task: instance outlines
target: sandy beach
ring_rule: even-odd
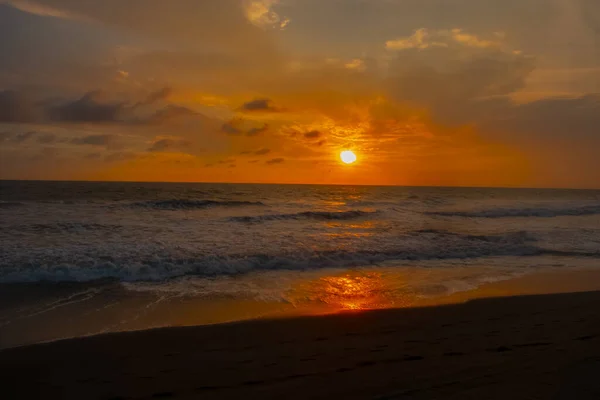
[[[460,304],[272,320],[262,320],[211,326],[172,328],[94,336],[0,351],[0,386],[5,399],[142,399],[163,398],[186,399],[258,398],[429,399],[597,399],[600,395],[600,384],[596,378],[600,372],[600,291],[474,299]],[[507,295],[510,288],[533,293],[545,290],[576,291],[597,285],[597,271],[577,274],[560,273],[532,276],[487,286],[486,295]]]

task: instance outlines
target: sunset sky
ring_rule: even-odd
[[[36,179],[302,183],[555,187],[600,188],[600,0],[0,0],[0,179]],[[339,160],[341,150],[354,150],[359,160],[348,166]]]

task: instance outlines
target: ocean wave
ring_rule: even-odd
[[[548,218],[564,216],[584,216],[600,214],[600,205],[589,205],[585,206],[556,208],[543,207],[537,208],[496,208],[472,211],[440,211],[424,212],[428,215],[450,217],[479,218],[500,218],[523,217],[535,217]]]
[[[260,202],[225,200],[220,201],[218,200],[197,200],[175,199],[170,199],[168,200],[158,200],[138,202],[129,204],[129,207],[163,210],[177,210],[200,209],[219,207],[232,207],[255,206],[263,206],[266,204]]]
[[[191,253],[137,252],[109,249],[103,252],[97,249],[84,248],[81,253],[65,252],[51,252],[23,255],[23,258],[10,260],[6,257],[1,257],[0,268],[0,283],[15,283],[44,281],[53,282],[80,282],[110,279],[127,282],[157,282],[187,276],[211,277],[236,275],[260,270],[307,270],[327,268],[343,268],[368,266],[389,261],[449,260],[461,260],[505,256],[537,256],[541,255],[593,257],[600,258],[600,252],[590,253],[556,251],[537,246],[535,238],[524,232],[512,232],[495,235],[469,235],[438,230],[422,230],[399,236],[394,246],[366,249],[308,250],[302,247],[291,251],[267,253],[243,253],[225,254]]]
[[[1,201],[0,202],[0,209],[8,208],[12,208],[19,207],[24,205],[24,203],[17,202]]]
[[[114,224],[84,223],[76,222],[61,222],[59,223],[35,224],[12,226],[6,229],[11,232],[28,232],[48,234],[61,233],[80,233],[84,231],[94,231],[111,232],[123,230],[125,226]]]
[[[236,222],[252,223],[268,221],[291,220],[317,220],[321,221],[336,220],[351,220],[378,213],[375,211],[371,211],[351,210],[349,211],[330,212],[322,211],[311,211],[287,214],[275,214],[255,216],[243,216],[231,217],[230,220]]]

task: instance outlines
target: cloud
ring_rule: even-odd
[[[240,109],[247,112],[276,112],[280,110],[273,106],[271,99],[260,98],[262,99],[257,99],[247,102],[242,105]]]
[[[80,145],[103,146],[110,147],[108,146],[113,146],[116,144],[117,138],[115,135],[105,134],[100,134],[96,135],[91,135],[73,139],[71,142],[73,144]]]
[[[237,135],[242,133],[242,131],[237,127],[236,126],[236,120],[232,120],[223,124],[221,130],[225,133],[231,135]]]
[[[122,102],[103,102],[100,92],[88,92],[82,97],[74,101],[57,106],[50,107],[49,112],[50,118],[55,121],[60,122],[89,123],[98,123],[117,122],[122,120],[126,109],[126,104]]]
[[[171,88],[164,88],[148,95],[140,101],[110,100],[106,93],[98,91],[91,91],[74,100],[58,101],[53,98],[35,99],[28,95],[15,91],[0,91],[0,122],[9,123],[60,123],[91,124],[156,125],[186,122],[192,122],[207,126],[216,124],[214,120],[186,107],[175,104],[162,105],[172,93]]]
[[[205,119],[200,114],[186,107],[171,104],[157,111],[145,121],[143,119],[142,122],[154,124],[162,124],[170,122],[175,120],[196,119]]]
[[[40,16],[70,19],[81,19],[81,17],[64,11],[40,4],[34,1],[26,0],[7,0],[6,3],[19,10],[25,12]]]
[[[313,131],[307,132],[303,136],[307,139],[317,139],[321,137],[321,132],[314,130]]]
[[[253,24],[261,28],[274,28],[283,29],[290,23],[290,19],[281,16],[273,10],[273,7],[279,3],[279,0],[244,0],[244,7],[247,18]]]
[[[270,160],[269,160],[265,162],[267,165],[272,165],[281,164],[285,162],[285,159],[283,158],[275,158]]]
[[[502,34],[495,34],[493,39],[484,39],[474,34],[468,33],[461,29],[456,28],[449,30],[429,30],[425,28],[420,28],[410,36],[387,41],[385,46],[389,50],[398,50],[419,49],[421,50],[438,47],[445,48],[458,45],[476,48],[485,48],[500,47],[504,44],[500,41]]]
[[[35,140],[36,143],[43,144],[51,144],[59,141],[56,135],[48,133],[41,133],[34,131],[28,131],[15,134],[8,132],[3,132],[0,136],[0,141],[4,140],[19,144]]]
[[[429,40],[430,34],[427,29],[423,28],[417,30],[414,34],[409,37],[406,37],[393,40],[386,41],[386,48],[392,50],[420,49],[423,49],[431,47],[447,47],[447,44],[439,42],[430,42]]]
[[[96,123],[117,122],[122,120],[127,110],[127,105],[122,102],[108,102],[103,100],[100,92],[89,92],[75,100],[60,104],[52,104],[53,101],[46,100],[42,101],[30,99],[27,95],[14,91],[2,91],[0,95],[0,122],[23,123],[42,122],[46,121],[76,123]]]
[[[271,150],[266,148],[265,148],[258,150],[253,153],[256,155],[265,155],[271,153]]]
[[[75,15],[93,22],[162,40],[178,42],[183,45],[198,47],[214,45],[226,49],[236,49],[253,48],[259,51],[268,45],[267,35],[262,29],[248,22],[248,17],[241,0],[219,0],[218,5],[208,1],[186,0],[127,0],[80,1],[68,0],[28,0],[29,7],[20,7],[25,11],[40,13],[41,9],[50,10],[57,17],[69,17]]]
[[[18,92],[10,90],[3,91],[0,91],[0,123],[21,123],[32,122],[38,120],[40,116],[35,107],[34,103],[26,96]]]
[[[390,65],[390,73],[386,81],[386,88],[392,99],[426,109],[437,121],[452,124],[468,123],[478,114],[492,111],[486,106],[492,104],[486,101],[494,97],[507,96],[525,87],[527,78],[534,69],[535,65],[532,58],[519,54],[515,54],[497,49],[471,48],[462,52],[458,59],[455,53],[446,49],[437,49],[431,48],[422,51],[402,52]]]
[[[151,105],[157,102],[162,101],[166,101],[173,92],[172,88],[166,87],[151,93],[142,101],[137,103],[135,106],[136,107]]]
[[[478,36],[464,32],[462,29],[454,29],[449,32],[449,36],[456,42],[469,47],[486,48],[500,46],[502,45],[499,41],[487,40],[478,37]],[[501,37],[501,34],[496,36]]]
[[[262,126],[252,126],[253,122],[236,118],[225,123],[221,127],[221,131],[229,135],[244,135],[249,137],[256,136],[268,131],[269,127],[267,123]]]
[[[161,139],[155,141],[147,151],[150,152],[163,152],[171,150],[185,147],[190,146],[190,142],[185,140],[169,138]]]
[[[270,125],[266,124],[261,127],[256,127],[249,129],[246,133],[247,136],[257,136],[268,131]]]
[[[576,143],[589,143],[588,138],[600,142],[600,93],[571,98],[549,98],[523,104],[514,104],[508,101],[495,104],[494,112],[489,114],[485,117],[479,119],[482,129],[487,132],[500,132],[504,135],[508,134],[519,137],[528,136],[537,140],[544,141],[568,138]]]
[[[251,180],[258,167],[245,162],[286,157],[291,174],[279,177],[278,168],[262,169],[260,179],[331,179],[300,170],[318,161],[327,164],[333,150],[351,144],[365,154],[365,168],[347,179],[374,180],[379,167],[391,172],[378,176],[444,176],[447,182],[477,173],[467,167],[489,171],[494,159],[505,160],[493,165],[499,176],[517,153],[533,163],[542,151],[583,170],[580,162],[598,140],[595,132],[598,84],[597,72],[576,75],[573,70],[596,70],[600,58],[596,48],[599,25],[597,0],[493,0],[460,0],[450,8],[446,1],[228,0],[210,1],[188,0],[17,0],[0,2],[0,89],[0,122],[37,125],[20,127],[20,135],[34,129],[38,133],[18,140],[15,132],[3,136],[3,160],[11,150],[24,160],[44,145],[55,144],[64,160],[76,152],[80,163],[87,152],[127,150],[141,159],[127,174],[112,173],[112,179],[164,177],[162,161],[179,149],[202,151],[197,146],[207,146],[208,159],[225,158],[246,148],[243,170],[201,175],[172,172],[170,178]],[[526,93],[543,93],[535,99],[563,93],[570,96],[517,104],[510,99],[532,100]],[[113,149],[114,143],[99,138],[113,133],[123,148]],[[38,163],[41,175],[57,167]],[[572,152],[572,159],[559,158],[561,148]],[[290,18],[294,22],[286,32],[278,32]],[[15,161],[12,171],[30,167]],[[339,176],[333,167],[331,181]]]

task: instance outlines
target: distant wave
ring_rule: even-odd
[[[173,199],[166,200],[144,201],[130,204],[130,207],[137,208],[142,208],[164,210],[175,210],[198,209],[217,207],[232,207],[255,206],[264,206],[264,203],[260,202],[241,201],[225,200],[221,201],[215,200],[195,200]]]
[[[426,212],[425,214],[430,215],[452,217],[479,218],[499,218],[522,217],[536,217],[549,218],[563,216],[583,216],[600,214],[600,205],[590,205],[586,206],[557,208],[497,208],[474,211],[440,211]]]
[[[12,226],[6,229],[11,232],[29,232],[49,234],[79,233],[83,231],[96,231],[113,232],[122,230],[125,226],[114,224],[82,223],[75,222],[59,222],[61,223],[43,224],[33,224]]]
[[[316,211],[311,211],[288,214],[276,214],[256,216],[242,216],[229,218],[232,221],[238,222],[253,223],[267,221],[290,220],[321,220],[325,221],[332,220],[350,220],[378,213],[358,210],[351,210],[349,211],[334,212]]]
[[[22,203],[18,202],[14,202],[0,201],[0,209],[9,208],[19,207],[25,205]]]
[[[361,267],[388,261],[472,259],[503,256],[532,256],[545,255],[600,258],[600,252],[570,252],[547,249],[536,246],[536,240],[526,232],[513,232],[495,235],[470,235],[439,230],[421,230],[400,236],[393,248],[315,250],[300,249],[282,251],[276,250],[270,253],[234,253],[230,254],[182,253],[175,251],[171,253],[123,251],[110,255],[110,249],[104,251],[85,249],[77,254],[66,252],[46,252],[32,255],[24,253],[23,258],[10,260],[5,257],[0,263],[0,282],[7,283],[47,281],[52,282],[81,282],[108,279],[130,282],[140,281],[157,282],[187,276],[213,277],[234,275],[263,270],[307,270],[311,269]]]

